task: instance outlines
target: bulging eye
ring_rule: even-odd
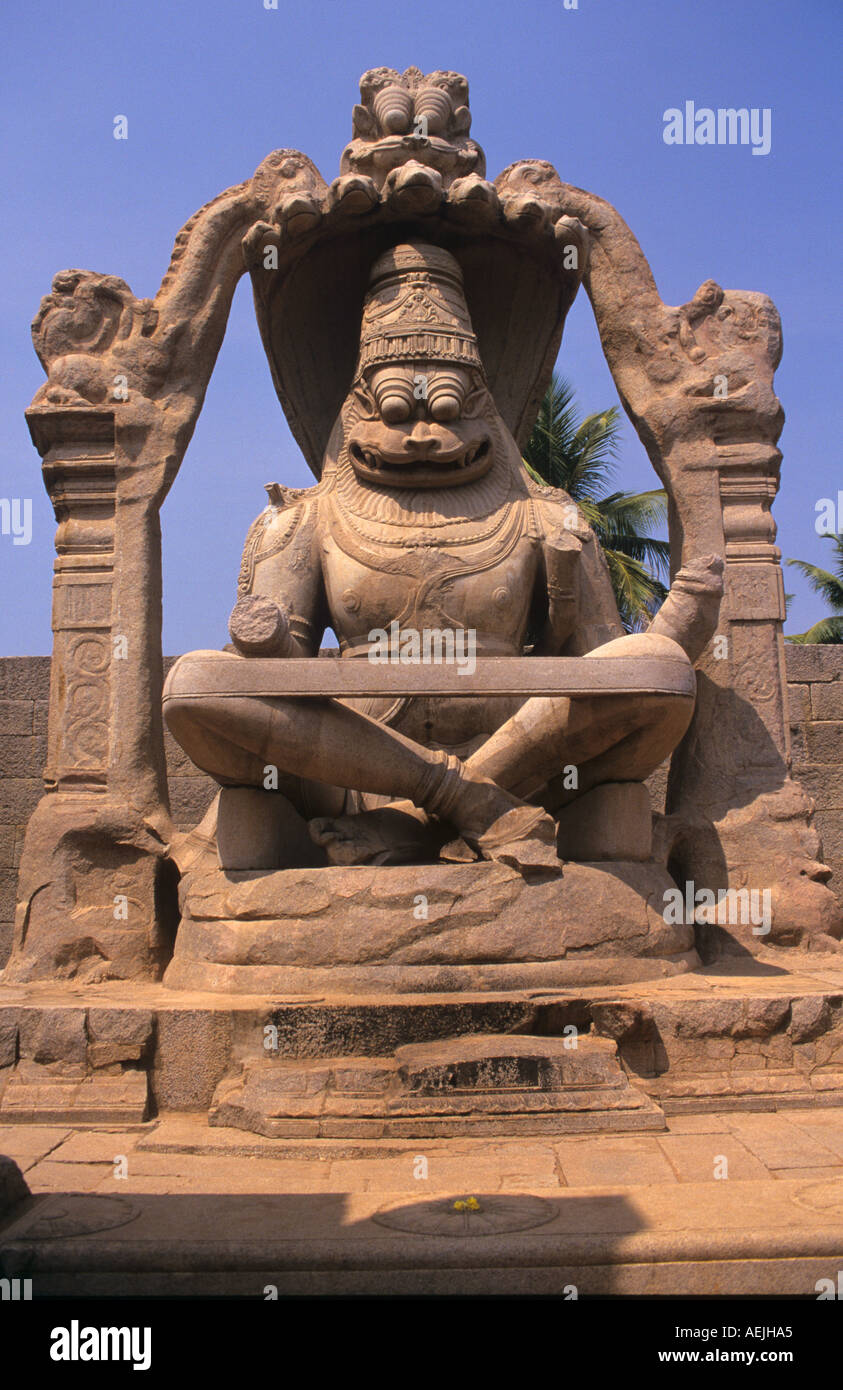
[[[456,395],[442,392],[430,400],[430,410],[434,419],[438,421],[453,421],[459,417],[461,409],[461,402]]]
[[[442,135],[446,132],[452,111],[451,104],[445,92],[436,88],[428,88],[423,90],[416,95],[414,106],[416,122],[422,117],[426,125],[427,133],[435,135]]]
[[[374,111],[383,131],[388,134],[403,134],[409,130],[412,118],[412,98],[409,92],[396,86],[388,86],[378,93],[374,101]]]
[[[391,394],[384,397],[380,402],[380,413],[384,422],[391,424],[403,422],[409,418],[410,410],[410,403],[404,395]]]

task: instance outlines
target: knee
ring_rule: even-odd
[[[589,658],[620,657],[641,659],[646,658],[660,658],[678,661],[687,666],[692,664],[683,649],[672,639],[661,634],[649,632],[625,634],[587,653]]]

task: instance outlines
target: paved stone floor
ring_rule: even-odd
[[[259,1296],[267,1281],[285,1292],[560,1292],[574,1285],[585,1294],[775,1294],[814,1297],[818,1279],[835,1279],[843,1264],[843,1107],[673,1116],[663,1134],[587,1135],[555,1139],[362,1142],[284,1141],[209,1126],[203,1114],[171,1114],[134,1129],[14,1125],[0,1129],[0,1150],[17,1160],[34,1195],[0,1232],[0,1248],[12,1261],[3,1272],[31,1269],[48,1293],[92,1292],[160,1292],[163,1268],[168,1291]],[[455,1202],[477,1198],[479,1211],[454,1214]]]
[[[355,1141],[355,1156],[344,1155],[342,1141],[278,1141],[207,1126],[203,1116],[171,1115],[132,1130],[16,1125],[0,1128],[0,1151],[16,1159],[33,1194],[54,1192],[143,1193],[384,1193],[420,1198],[435,1194],[555,1192],[567,1188],[624,1188],[691,1183],[749,1183],[791,1179],[843,1179],[843,1108],[674,1116],[665,1133],[640,1135],[585,1135],[552,1139],[397,1141],[378,1147]]]

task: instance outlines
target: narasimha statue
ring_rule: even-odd
[[[386,250],[373,264],[363,312],[357,369],[327,445],[321,481],[311,489],[269,488],[270,502],[247,536],[228,652],[188,654],[174,666],[165,688],[165,717],[171,731],[196,764],[224,786],[264,788],[271,767],[294,840],[307,822],[319,863],[390,863],[475,858],[503,860],[526,874],[552,872],[566,853],[553,816],[571,800],[604,783],[641,782],[670,754],[687,728],[694,708],[693,662],[714,631],[722,588],[722,561],[706,556],[680,570],[665,604],[646,633],[623,635],[606,565],[594,535],[566,493],[534,483],[488,389],[456,258],[446,250],[417,241]],[[248,688],[248,677],[238,670],[237,693],[216,693],[194,677],[215,662],[226,668],[258,656],[285,661],[315,656],[327,628],[337,633],[342,658],[367,660],[374,633],[471,632],[478,657],[593,656],[674,663],[673,689],[651,692],[607,686],[598,697],[429,697],[422,690],[397,698],[294,698]]]

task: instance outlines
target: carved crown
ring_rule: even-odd
[[[390,361],[443,361],[483,369],[464,294],[462,272],[454,256],[440,248],[422,243],[395,246],[379,257],[372,269],[369,289],[363,308],[358,373],[379,363]]]

